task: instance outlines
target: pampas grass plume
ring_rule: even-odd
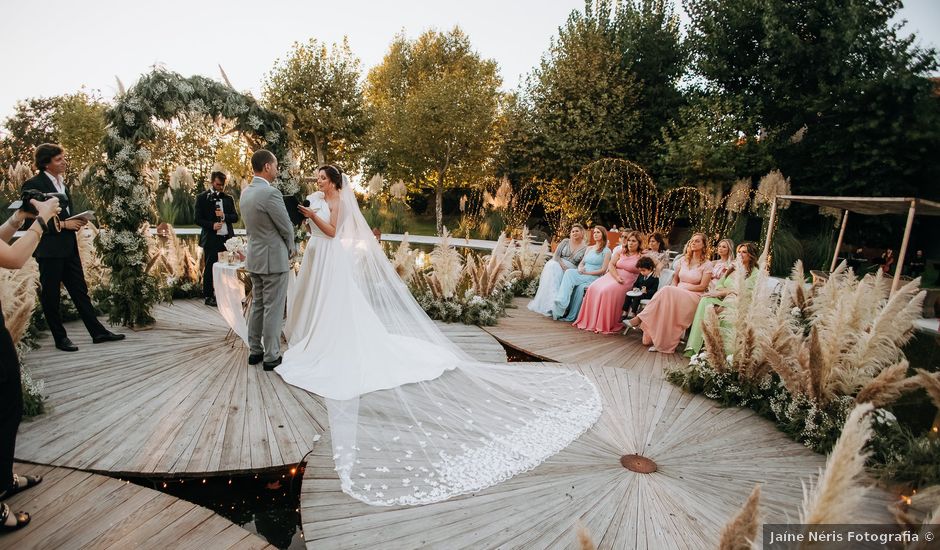
[[[576,523],[576,531],[578,542],[578,546],[579,550],[596,550],[596,547],[589,533],[583,523],[579,519]]]
[[[856,397],[856,403],[860,403],[871,402],[876,408],[881,407],[894,401],[901,395],[899,383],[905,379],[909,364],[904,360],[896,364],[883,370],[878,376],[873,379],[859,391]]]
[[[849,524],[856,520],[858,507],[869,488],[863,484],[865,463],[870,452],[863,448],[872,435],[870,412],[874,409],[871,403],[859,404],[852,410],[816,484],[808,489],[804,486],[804,496],[800,519],[800,523],[817,525],[822,524]]]
[[[755,485],[753,491],[744,505],[735,517],[725,525],[721,532],[719,546],[719,550],[752,550],[760,523],[760,515],[759,504],[761,492],[760,485]]]

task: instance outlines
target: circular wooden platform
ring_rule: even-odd
[[[319,442],[307,463],[301,497],[303,526],[308,548],[375,548],[427,546],[453,548],[569,548],[575,546],[574,524],[581,520],[599,548],[716,548],[720,529],[744,503],[756,483],[762,484],[761,505],[766,523],[798,518],[803,482],[811,479],[823,465],[825,459],[784,436],[773,424],[744,409],[720,408],[704,397],[688,394],[659,377],[641,376],[621,368],[549,364],[545,366],[577,368],[596,383],[604,400],[604,414],[592,430],[537,468],[477,494],[421,507],[370,507],[342,493],[335,475],[328,436]],[[637,473],[622,467],[622,456],[635,453],[653,460],[659,469],[652,473]],[[858,522],[890,522],[884,500],[877,495],[867,502],[868,511]]]
[[[79,321],[67,325],[70,337],[81,349],[71,354],[55,349],[49,337],[44,338],[42,347],[24,358],[33,377],[44,381],[51,412],[20,426],[16,450],[18,460],[97,471],[170,475],[255,471],[301,462],[328,423],[323,399],[284,383],[277,374],[247,365],[247,348],[239,339],[224,340],[228,328],[217,312],[198,301],[180,301],[155,309],[156,325],[152,330],[128,333],[125,341],[94,345]],[[506,362],[505,350],[491,337],[476,327],[452,325],[443,327],[448,336],[480,360]]]
[[[201,550],[207,549],[271,549],[275,548],[262,539],[207,509],[162,493],[110,477],[65,468],[23,464],[16,464],[16,471],[25,474],[43,475],[41,484],[7,500],[13,510],[30,512],[31,521],[28,526],[18,531],[0,536],[0,548],[41,549],[87,549],[166,548]]]
[[[637,332],[624,337],[620,334],[604,335],[577,329],[570,322],[556,321],[528,310],[529,298],[516,298],[513,303],[515,307],[507,310],[507,316],[500,319],[498,325],[482,328],[500,341],[540,359],[565,363],[588,363],[594,365],[624,368],[639,374],[662,376],[663,370],[688,361],[679,354],[648,353],[648,347],[642,345],[641,337]]]

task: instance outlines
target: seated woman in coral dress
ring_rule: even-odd
[[[711,265],[705,234],[695,233],[685,246],[684,253],[677,265],[673,280],[675,285],[661,288],[642,312],[628,322],[629,327],[642,329],[644,345],[652,345],[648,350],[664,353],[674,353],[685,330],[691,325],[699,302],[703,293],[708,289],[711,278]]]
[[[584,256],[587,246],[584,236],[584,227],[577,223],[572,225],[569,238],[562,240],[557,247],[552,258],[547,261],[543,268],[539,281],[538,289],[535,296],[527,306],[528,309],[546,316],[551,315],[554,304],[556,294],[560,286],[564,273],[569,270],[577,268]]]
[[[735,269],[745,269],[747,280],[747,288],[752,288],[758,272],[757,265],[759,255],[756,244],[752,242],[744,242],[737,247],[737,265],[732,267],[716,284],[713,289],[704,294],[702,299],[699,303],[694,318],[685,350],[685,355],[690,357],[701,351],[704,342],[702,322],[709,307],[725,308],[725,298],[735,293]],[[725,340],[730,343],[730,338]],[[726,323],[722,322],[723,328]]]
[[[636,264],[641,256],[640,247],[641,235],[637,232],[621,233],[621,247],[614,253],[606,274],[592,283],[587,289],[582,307],[574,325],[578,328],[606,334],[618,332],[622,329],[621,316],[626,293],[631,290],[639,274]]]
[[[605,228],[600,226],[595,226],[592,231],[594,243],[587,251],[579,265],[577,270],[572,269],[565,271],[561,284],[556,294],[553,310],[553,318],[557,320],[574,321],[578,316],[586,287],[607,271],[611,253],[607,245],[607,232]]]

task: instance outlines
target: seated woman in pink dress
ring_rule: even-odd
[[[620,241],[621,245],[609,264],[607,273],[592,283],[587,289],[582,306],[574,326],[581,329],[607,334],[621,331],[622,326],[621,317],[625,294],[631,290],[639,274],[636,264],[641,255],[640,250],[641,235],[634,231],[629,233],[621,233]]]
[[[673,353],[686,329],[691,325],[699,302],[703,294],[710,286],[712,264],[708,259],[710,255],[705,235],[696,232],[685,246],[684,255],[679,262],[673,278],[674,286],[665,286],[658,291],[643,311],[628,322],[630,328],[643,330],[643,345],[652,345],[648,350],[664,353]]]

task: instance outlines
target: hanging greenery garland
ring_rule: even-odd
[[[97,167],[95,177],[100,210],[98,214],[104,228],[95,241],[104,262],[111,268],[110,282],[102,298],[111,322],[131,327],[145,326],[155,322],[150,312],[159,299],[158,285],[155,278],[146,273],[148,244],[141,230],[143,224],[152,218],[156,195],[143,179],[152,153],[149,147],[157,135],[156,120],[170,121],[180,113],[197,112],[214,118],[223,117],[234,122],[236,130],[244,134],[253,147],[269,149],[277,158],[282,171],[275,184],[286,196],[299,193],[298,178],[291,172],[295,164],[288,150],[288,138],[285,120],[278,114],[262,108],[251,96],[240,93],[228,86],[201,76],[187,77],[163,70],[157,70],[142,77],[134,87],[119,96],[115,105],[107,113],[108,129],[103,143],[108,160]]]

